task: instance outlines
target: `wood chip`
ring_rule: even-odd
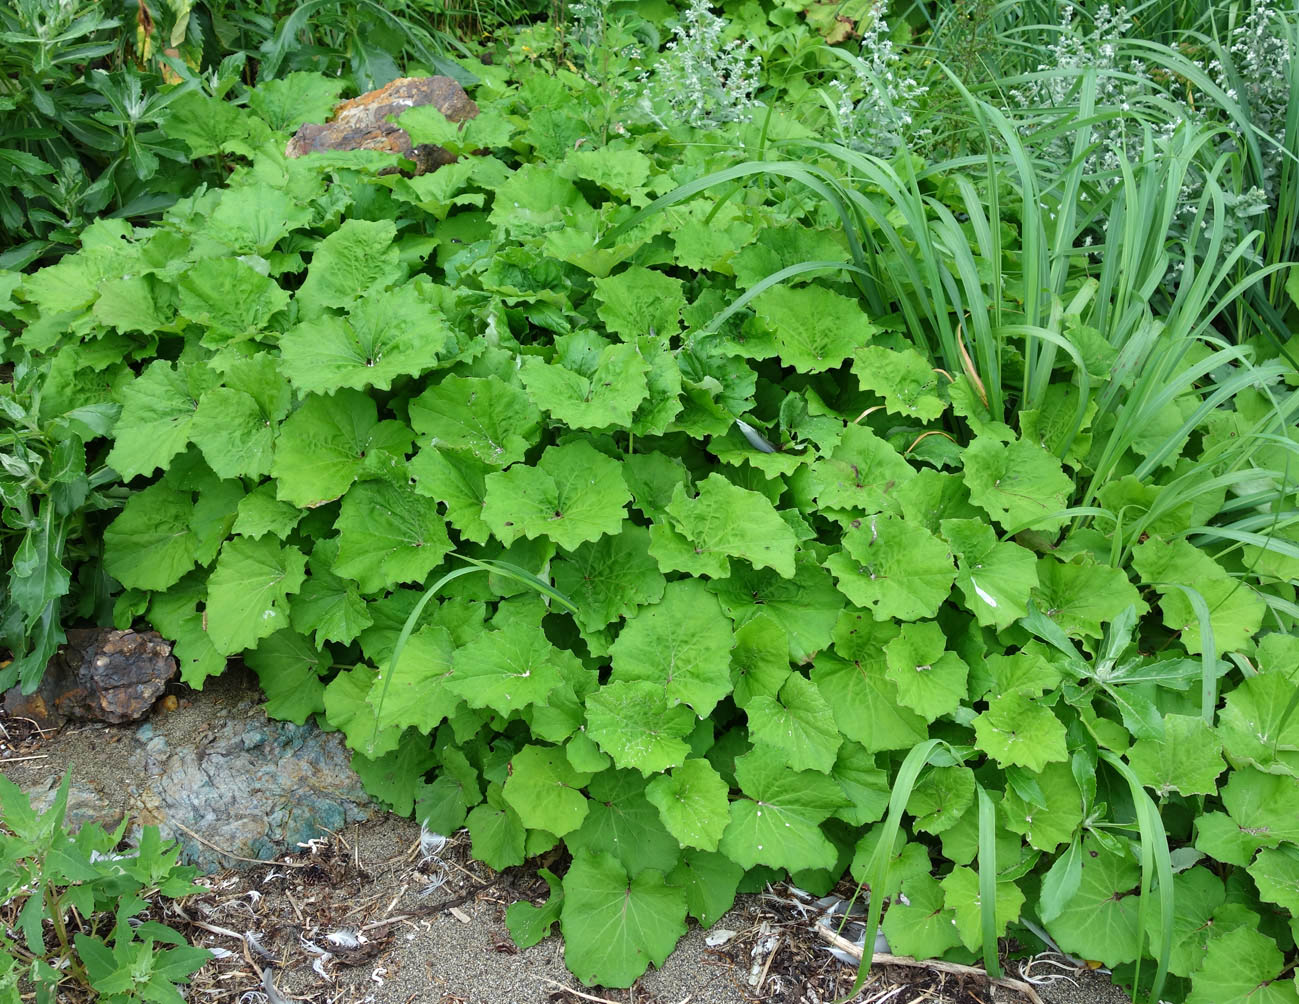
[[[469,924],[471,920],[470,916],[457,907],[451,907],[446,911],[457,920],[464,924]]]

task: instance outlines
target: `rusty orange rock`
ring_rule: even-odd
[[[336,106],[327,124],[303,124],[286,146],[286,156],[294,158],[317,152],[372,150],[398,153],[416,163],[416,174],[426,173],[455,160],[455,156],[444,148],[431,144],[414,145],[406,132],[386,119],[413,107],[431,105],[437,108],[452,122],[459,123],[478,115],[478,108],[459,84],[449,77],[435,76],[416,78],[398,78],[382,88],[343,102]]]

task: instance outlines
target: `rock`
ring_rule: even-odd
[[[129,793],[128,808],[136,824],[158,824],[162,837],[179,841],[184,859],[208,871],[242,864],[216,848],[241,857],[265,860],[298,848],[296,844],[327,835],[369,815],[370,803],[339,733],[324,734],[315,726],[268,720],[251,700],[242,716],[215,720],[199,740],[173,746],[163,735],[155,735],[148,725],[137,731],[139,775],[145,780]]]
[[[398,78],[382,88],[343,102],[336,106],[329,122],[322,124],[304,124],[290,140],[285,151],[287,157],[294,158],[317,152],[346,151],[363,149],[399,153],[416,164],[415,174],[423,174],[455,161],[455,156],[442,147],[431,144],[413,145],[408,134],[387,119],[413,107],[431,105],[437,108],[452,122],[459,123],[478,115],[478,107],[456,81],[445,76]]]
[[[263,860],[298,851],[299,844],[368,818],[374,807],[355,772],[340,733],[324,733],[315,726],[268,720],[254,696],[222,708],[207,692],[196,694],[183,722],[176,722],[176,714],[159,717],[132,730],[105,730],[95,741],[95,758],[112,758],[112,771],[74,762],[66,822],[73,831],[91,820],[111,829],[128,817],[128,838],[138,840],[140,825],[157,824],[163,839],[180,842],[182,859],[207,871],[248,866],[238,858]],[[51,776],[29,792],[37,812],[50,806],[61,777]]]
[[[148,713],[178,668],[169,643],[154,631],[141,632],[95,628],[68,629],[67,640],[49,664],[36,692],[24,696],[16,686],[4,694],[4,708],[9,715],[34,719],[43,728],[57,728],[70,719],[95,720],[117,724],[139,720]]]

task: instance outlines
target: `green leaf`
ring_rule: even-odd
[[[877,394],[884,399],[887,411],[923,422],[929,422],[939,417],[947,406],[938,394],[938,373],[931,362],[914,350],[909,348],[898,351],[880,346],[865,346],[854,351],[852,371],[861,386]]]
[[[666,873],[676,866],[680,858],[681,846],[665,827],[658,811],[647,799],[645,780],[635,771],[611,770],[595,776],[588,787],[590,808],[585,821],[577,832],[568,835],[566,842],[575,857],[585,851],[593,853],[610,852],[633,878],[644,870]]]
[[[207,627],[216,651],[228,655],[256,647],[258,641],[289,625],[287,596],[298,591],[305,578],[306,556],[294,547],[283,548],[272,538],[253,539],[235,536],[226,542],[208,582]]]
[[[573,973],[587,985],[630,987],[651,963],[661,965],[685,931],[686,897],[684,890],[666,885],[662,874],[648,869],[632,879],[612,855],[587,853],[576,856],[564,879],[564,900],[560,923],[565,940],[565,962]]]
[[[892,515],[871,516],[843,534],[843,550],[831,555],[824,565],[836,577],[838,588],[856,605],[870,610],[877,620],[915,620],[933,617],[948,594],[956,577],[954,561],[946,545],[927,531]]]
[[[177,283],[179,294],[178,313],[204,330],[202,341],[204,345],[218,346],[255,337],[268,328],[273,317],[288,306],[290,297],[276,282],[246,262],[233,257],[203,258],[186,270]]]
[[[898,697],[902,704],[929,720],[933,720],[955,711],[966,695],[968,666],[956,653],[946,651],[946,639],[941,628],[936,622],[902,624],[899,636],[890,641],[885,649],[887,669],[885,675],[898,687]]]
[[[422,583],[452,548],[445,526],[434,501],[407,487],[379,481],[367,481],[352,486],[344,497],[337,523],[339,546],[334,573],[357,580],[363,592],[377,593],[401,583]]]
[[[673,422],[683,410],[681,370],[675,353],[669,341],[646,335],[634,339],[638,351],[648,367],[647,378],[647,396],[634,413],[630,431],[637,436],[662,436],[673,428]]]
[[[374,719],[380,730],[415,728],[427,736],[454,712],[460,698],[446,685],[452,669],[455,646],[450,633],[441,626],[425,625],[409,637],[394,668],[385,660],[383,674],[377,674],[367,696],[367,701],[374,709]]]
[[[546,696],[563,682],[562,662],[576,658],[549,643],[538,623],[519,619],[506,622],[502,630],[481,632],[454,654],[454,673],[447,681],[448,689],[462,697],[474,708],[489,707],[503,715],[545,700]]]
[[[562,176],[571,179],[584,179],[592,181],[611,194],[634,205],[642,205],[646,200],[642,193],[653,167],[652,160],[639,150],[611,144],[593,149],[584,149],[568,152],[558,170]]]
[[[708,588],[717,596],[726,615],[740,628],[759,616],[769,617],[784,629],[789,640],[789,654],[793,660],[804,661],[829,644],[834,627],[845,604],[842,594],[835,588],[829,574],[811,559],[798,560],[793,580],[780,577],[774,570],[735,566],[729,578],[709,583]]]
[[[733,906],[739,882],[744,874],[744,869],[720,853],[686,849],[678,866],[666,876],[669,884],[683,888],[686,894],[689,913],[704,928],[711,927]]]
[[[839,784],[849,803],[836,812],[836,817],[856,827],[883,818],[890,798],[889,775],[875,765],[875,757],[859,743],[848,741],[841,746],[831,775]]]
[[[969,696],[976,700],[991,694],[1017,692],[1036,697],[1059,686],[1062,674],[1047,658],[1035,643],[1031,643],[1012,655],[988,654],[981,664],[977,661],[971,668]]]
[[[871,323],[858,301],[820,286],[811,285],[806,287],[776,286],[762,293],[753,302],[755,320],[773,339],[781,362],[801,373],[816,373],[836,368],[853,355],[854,350],[870,341],[880,329]]]
[[[947,906],[955,912],[955,928],[966,948],[976,951],[982,943],[982,905],[980,897],[979,876],[975,870],[967,867],[956,867],[941,882]],[[997,936],[1003,935],[1008,925],[1019,918],[1025,897],[1013,882],[998,881],[995,887],[994,928]]]
[[[258,86],[248,91],[248,106],[276,132],[293,132],[303,123],[327,121],[345,86],[344,81],[321,75],[320,73],[297,71],[278,78],[259,81]]]
[[[510,775],[503,788],[503,796],[507,804],[513,807],[523,824],[530,829],[542,829],[560,837],[578,828],[587,815],[588,803],[580,789],[591,779],[591,775],[576,771],[568,761],[561,748],[528,745],[516,753],[511,761]]]
[[[131,495],[121,513],[104,531],[105,567],[126,588],[163,590],[179,581],[196,563],[194,539],[190,529],[193,506],[192,493],[174,490],[161,481]]]
[[[941,532],[958,558],[956,583],[965,597],[965,608],[974,614],[979,624],[1003,630],[1027,614],[1027,601],[1031,591],[1038,585],[1037,562],[1032,552],[1014,543],[997,541],[995,531],[985,521],[974,519],[944,519],[940,521]]]
[[[1022,693],[1012,693],[993,697],[987,710],[975,717],[973,724],[978,747],[1003,766],[1022,766],[1034,771],[1042,771],[1047,763],[1066,760],[1068,756],[1065,738],[1065,728],[1048,707],[1037,703]]]
[[[886,677],[886,662],[883,645],[896,634],[896,629],[890,624],[881,626],[884,630],[874,636],[870,644],[852,652],[852,661],[825,654],[818,656],[812,669],[812,678],[832,709],[841,733],[846,737],[863,744],[868,751],[909,749],[927,737],[927,721],[899,703],[896,686]]]
[[[1273,940],[1255,930],[1240,926],[1221,936],[1211,939],[1201,965],[1191,976],[1192,989],[1186,1004],[1296,1004],[1299,1000],[1293,981],[1281,978],[1287,966],[1284,957]]]
[[[1299,776],[1299,717],[1289,708],[1294,694],[1294,682],[1281,671],[1271,670],[1246,679],[1228,695],[1218,720],[1217,735],[1224,750],[1233,763],[1253,766],[1270,773],[1286,773]]]
[[[304,634],[314,633],[318,646],[330,640],[350,645],[374,621],[355,583],[337,576],[333,570],[339,551],[338,538],[317,541],[308,564],[309,575],[292,604],[291,617],[294,630]]]
[[[681,281],[642,266],[632,266],[617,274],[594,281],[594,300],[600,304],[596,312],[609,331],[628,341],[642,335],[654,335],[665,339],[679,332],[681,312],[685,305]]]
[[[1179,976],[1188,977],[1203,964],[1210,943],[1227,932],[1218,928],[1214,921],[1214,915],[1227,899],[1223,882],[1206,867],[1196,866],[1173,876],[1174,894],[1177,907],[1170,939],[1172,949],[1169,961],[1169,971]],[[1157,912],[1150,911],[1146,923],[1147,935],[1154,944],[1159,932],[1160,919]]]
[[[955,826],[975,802],[975,784],[973,772],[968,768],[958,767],[931,767],[914,787],[905,810],[915,817],[914,829],[936,835],[944,832]]]
[[[204,583],[191,577],[163,592],[153,594],[150,599],[149,618],[155,629],[173,643],[172,653],[179,665],[181,682],[200,690],[208,677],[221,674],[227,666],[226,656],[217,651],[205,627],[205,615],[198,610],[198,605],[206,600],[206,588]]]
[[[816,686],[804,676],[794,673],[789,676],[779,693],[779,701],[767,696],[754,696],[745,708],[749,723],[750,740],[760,747],[772,747],[783,752],[788,766],[795,770],[813,770],[828,774],[833,769],[842,740],[832,710]]]
[[[1103,625],[1116,619],[1128,606],[1133,606],[1139,616],[1149,609],[1122,569],[1076,561],[1067,564],[1048,555],[1037,561],[1039,584],[1033,595],[1034,605],[1072,637],[1100,639],[1103,635]]]
[[[863,425],[848,425],[841,441],[829,456],[815,460],[805,472],[801,471],[790,480],[797,496],[806,496],[807,502],[800,500],[800,509],[809,510],[812,499],[822,509],[844,510],[854,515],[878,513],[895,507],[894,493],[916,478],[915,471],[889,444]]]
[[[1045,804],[1034,804],[1022,797],[1013,785],[1008,785],[1002,804],[1002,820],[1010,831],[1027,835],[1030,846],[1046,852],[1053,852],[1062,844],[1071,840],[1083,818],[1082,794],[1069,765],[1064,763],[1050,763],[1032,777]]]
[[[1077,890],[1057,917],[1046,923],[1047,930],[1061,946],[1085,959],[1098,960],[1111,967],[1137,959],[1141,948],[1141,933],[1138,924],[1138,897],[1130,894],[1138,887],[1140,868],[1134,857],[1113,853],[1089,835],[1084,838],[1080,882]]]
[[[954,921],[954,913],[945,903],[943,888],[936,879],[927,874],[910,877],[900,886],[904,898],[891,905],[883,920],[882,929],[892,952],[919,959],[940,958],[950,949],[962,943]]]
[[[647,777],[683,763],[690,749],[683,740],[694,729],[695,715],[682,704],[670,704],[661,683],[645,681],[614,681],[606,684],[586,699],[587,718],[586,732],[612,759],[617,766],[639,770]]]
[[[300,392],[330,393],[341,388],[387,390],[399,376],[418,376],[433,368],[451,333],[445,319],[437,313],[435,307],[421,296],[422,285],[413,282],[392,290],[372,290],[354,304],[345,316],[329,314],[304,322],[290,329],[280,338],[283,372]]]
[[[1235,578],[1209,556],[1184,539],[1170,541],[1152,537],[1133,548],[1133,567],[1145,583],[1154,587],[1161,595],[1160,605],[1165,626],[1180,634],[1183,646],[1193,655],[1203,652],[1199,620],[1188,597],[1177,585],[1189,586],[1199,592],[1208,606],[1217,654],[1243,649],[1259,630],[1266,607],[1264,599],[1244,580]]]
[[[470,833],[472,854],[477,859],[498,870],[521,864],[525,859],[526,830],[514,809],[504,801],[501,785],[492,783],[488,788],[485,804],[479,805],[469,813],[466,824]]]
[[[733,634],[717,600],[700,581],[684,580],[667,584],[662,603],[641,609],[624,627],[612,647],[612,681],[647,681],[663,689],[669,704],[689,704],[698,717],[707,717],[719,701],[730,692],[729,658]]]
[[[1243,830],[1263,841],[1262,846],[1275,846],[1282,841],[1299,842],[1299,778],[1283,775],[1265,774],[1252,768],[1241,768],[1233,771],[1228,781],[1221,791],[1222,802],[1233,822]]]
[[[226,244],[238,254],[268,255],[288,232],[309,225],[313,216],[312,208],[299,203],[291,193],[268,185],[255,184],[222,190],[220,200],[206,222],[205,230],[212,236]],[[301,74],[329,87],[336,93],[341,89],[340,82],[312,74]],[[332,100],[319,119],[306,119],[302,121],[322,121],[332,107]],[[250,104],[261,89],[259,88],[250,94]],[[280,81],[272,81],[262,86],[272,86]]]
[[[626,428],[649,391],[646,379],[648,366],[633,343],[612,343],[589,330],[555,338],[556,353],[552,361],[546,362],[534,356],[525,358],[520,376],[532,401],[554,419],[572,428],[599,429],[610,427]]]
[[[412,400],[409,406],[411,424],[423,445],[467,451],[484,464],[494,468],[505,467],[521,459],[538,437],[542,415],[523,391],[505,383],[497,377],[469,378],[452,375],[447,377]]]
[[[342,496],[355,480],[368,473],[389,474],[400,470],[411,441],[410,431],[404,424],[394,421],[378,422],[376,403],[359,391],[343,390],[330,397],[311,395],[283,424],[275,449],[272,473],[277,482],[277,497],[302,508],[314,508]]]
[[[697,545],[666,521],[651,526],[649,530],[650,539],[649,552],[663,572],[682,572],[690,578],[720,580],[729,576],[731,568],[730,562],[725,554]]]
[[[147,335],[167,326],[171,310],[160,311],[155,292],[155,285],[150,276],[138,275],[106,280],[99,288],[99,294],[93,306],[93,314],[100,323],[114,327],[121,333],[137,331]]]
[[[1128,754],[1129,763],[1142,783],[1152,788],[1161,799],[1176,791],[1184,795],[1214,795],[1217,790],[1216,779],[1227,766],[1222,757],[1222,744],[1201,716],[1169,715],[1163,717],[1164,735],[1160,739],[1139,739]]]
[[[834,780],[825,775],[809,771],[794,771],[785,766],[779,753],[759,748],[735,760],[738,783],[746,797],[732,802],[730,820],[721,839],[720,851],[746,869],[761,864],[783,869],[833,868],[838,855],[836,849],[825,836],[819,825],[845,803],[844,794]]]
[[[517,126],[496,108],[484,108],[477,114],[463,122],[456,122],[446,116],[436,105],[426,104],[410,108],[395,117],[398,125],[410,135],[413,144],[437,144],[456,154],[467,154],[480,149],[507,145]]]
[[[745,708],[755,697],[775,698],[791,673],[788,635],[778,622],[770,616],[759,615],[735,631],[735,646],[731,653],[731,676],[734,690],[732,696],[738,707]]]
[[[571,599],[578,611],[574,617],[585,631],[596,631],[622,618],[631,616],[639,608],[656,603],[662,599],[666,581],[649,552],[649,530],[624,521],[621,531],[584,544],[552,563],[551,568],[556,588]]]
[[[464,538],[479,544],[486,543],[490,536],[490,530],[481,517],[485,498],[485,475],[494,470],[471,454],[462,451],[444,450],[426,447],[410,460],[408,468],[415,481],[415,491],[444,504],[446,519]]]
[[[394,243],[397,227],[390,220],[375,221],[348,219],[315,247],[306,279],[295,298],[308,315],[319,315],[327,308],[347,308],[364,294],[383,290],[404,278],[406,270],[401,263],[399,249]]]
[[[258,538],[269,533],[282,540],[286,539],[305,513],[291,504],[275,499],[275,484],[268,482],[255,489],[239,501],[236,518],[232,528],[233,533],[254,538]]]
[[[684,846],[715,852],[729,818],[728,785],[705,759],[688,759],[669,774],[655,778],[646,786],[646,797],[656,806],[665,827]]]
[[[1007,444],[985,437],[977,437],[964,451],[964,469],[971,500],[1009,530],[1036,529],[1054,533],[1064,524],[1065,517],[1055,515],[1066,508],[1074,487],[1072,479],[1064,473],[1058,459],[1039,446],[1020,440]]]
[[[560,879],[546,868],[539,868],[538,873],[546,882],[549,888],[549,896],[541,907],[522,901],[514,902],[506,909],[506,925],[516,946],[521,949],[526,949],[538,943],[550,934],[553,925],[560,920],[564,897]]]
[[[191,437],[215,473],[224,478],[244,476],[258,478],[271,470],[274,427],[252,396],[227,387],[219,387],[204,392],[195,411]]]
[[[595,226],[595,215],[579,190],[570,182],[559,176],[550,164],[533,163],[522,166],[497,188],[489,219],[493,225],[502,228],[508,233],[533,234],[539,228],[559,223],[586,230]]]
[[[1242,867],[1249,864],[1259,849],[1277,844],[1266,829],[1258,830],[1238,823],[1228,814],[1221,812],[1205,812],[1198,816],[1195,822],[1195,848],[1217,861]]]
[[[436,758],[425,738],[417,733],[409,732],[401,736],[396,749],[372,759],[357,752],[352,759],[352,765],[364,784],[366,791],[373,797],[387,803],[397,815],[409,816],[413,809],[415,795],[422,775],[436,764]]]
[[[281,630],[260,642],[255,650],[246,654],[243,661],[256,672],[266,699],[265,710],[269,716],[301,725],[311,716],[325,710],[325,685],[321,677],[331,669],[331,658],[327,650],[313,645],[295,631]]]
[[[666,521],[666,506],[671,502],[677,485],[691,485],[690,476],[681,459],[658,452],[632,454],[626,457],[623,464],[624,476],[632,493],[634,507],[639,510],[652,522]]]
[[[480,803],[483,797],[478,771],[457,748],[449,746],[442,749],[439,775],[432,783],[424,787],[417,801],[414,818],[433,832],[440,834],[454,833],[464,825],[468,810]]]
[[[758,493],[739,487],[720,474],[714,473],[698,484],[696,497],[688,498],[683,487],[678,485],[667,510],[681,532],[698,550],[745,559],[756,568],[770,567],[784,578],[791,579],[795,576],[795,538],[792,530],[767,499]]]
[[[166,467],[173,457],[184,450],[189,440],[199,396],[215,383],[218,377],[204,366],[183,366],[178,370],[164,360],[156,360],[147,367],[136,380],[125,386],[121,394],[122,411],[113,430],[114,443],[106,462],[126,480]]]
[[[1299,911],[1299,849],[1289,845],[1277,848],[1261,850],[1247,869],[1259,890],[1259,896],[1264,902],[1276,904],[1292,916]]]
[[[586,442],[582,441],[547,448],[535,467],[517,465],[506,471],[486,476],[486,498],[482,517],[500,541],[508,545],[520,537],[545,537],[570,550],[608,534],[618,533],[631,495],[621,474],[619,462],[600,453]]]
[[[338,673],[325,687],[325,719],[331,727],[343,731],[350,747],[371,757],[379,757],[398,748],[402,732],[400,728],[388,728],[376,734],[378,711],[368,700],[378,673],[369,667],[359,663],[351,669]]]

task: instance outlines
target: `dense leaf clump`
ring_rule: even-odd
[[[145,618],[175,642],[184,681],[197,687],[239,655],[259,674],[270,714],[342,730],[371,792],[442,833],[468,826],[475,857],[501,869],[563,844],[572,858],[546,906],[511,910],[516,938],[531,943],[560,921],[572,970],[585,982],[624,986],[670,952],[689,917],[711,925],[737,893],[789,872],[802,887],[826,891],[846,873],[897,899],[884,924],[896,952],[972,959],[1022,917],[1040,922],[1063,949],[1116,967],[1159,952],[1178,978],[1248,950],[1255,982],[1278,976],[1275,942],[1289,951],[1298,782],[1292,544],[1269,549],[1264,519],[1233,537],[1246,549],[1206,550],[1210,522],[1242,483],[1216,448],[1266,428],[1271,459],[1251,461],[1256,493],[1281,482],[1292,434],[1270,409],[1295,407],[1280,362],[1231,397],[1189,378],[1160,403],[1151,440],[1126,441],[1086,394],[1127,395],[1137,380],[1089,323],[1085,297],[1065,318],[1089,348],[1100,390],[1062,353],[1036,409],[1007,424],[972,361],[934,360],[899,312],[873,310],[847,268],[765,278],[801,261],[848,265],[860,249],[799,189],[698,195],[642,219],[635,209],[727,162],[727,153],[677,145],[673,132],[646,128],[603,145],[555,141],[576,76],[501,72],[476,95],[484,111],[458,135],[420,109],[403,118],[416,142],[447,142],[466,155],[434,174],[405,178],[379,153],[285,160],[282,141],[226,109],[206,141],[248,155],[224,188],[196,192],[147,229],[105,219],[86,230],[82,251],[17,283],[18,344],[35,357],[57,357],[46,386],[56,400],[120,407],[107,462],[135,489],[105,534],[105,566],[121,585],[117,621]],[[1177,870],[1160,870],[1157,894],[1177,897],[1179,936],[1163,940],[1152,879],[1154,796],[1165,806]],[[426,586],[467,559],[504,565],[449,581],[396,645]],[[780,115],[734,133],[748,145],[806,138]],[[554,585],[574,610],[498,571],[508,564]],[[1212,999],[1222,968],[1195,979],[1196,1000]],[[1000,365],[1022,373],[1026,358],[1007,340]],[[1177,449],[1132,476],[1169,435]],[[1197,345],[1177,373],[1210,355]]]

